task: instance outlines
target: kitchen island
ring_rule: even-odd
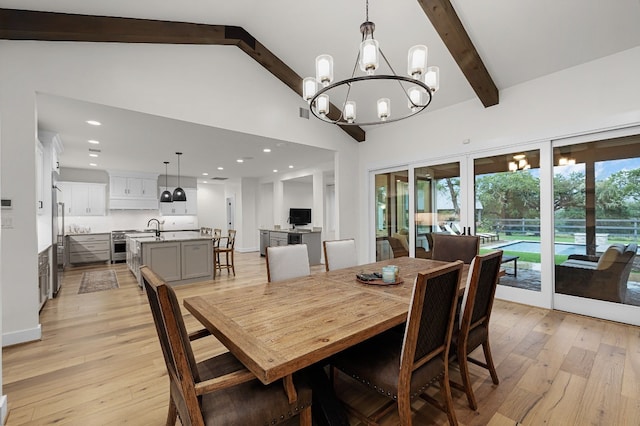
[[[296,244],[306,244],[308,249],[309,265],[317,265],[321,263],[321,255],[322,247],[320,230],[298,229],[268,229],[262,228],[260,231],[260,252],[261,256],[265,256],[266,252],[266,247],[273,246],[278,246]]]
[[[169,232],[165,231],[158,237],[145,235],[141,236],[132,235],[127,237],[127,264],[130,270],[136,277],[139,285],[143,286],[139,269],[141,265],[146,265],[159,275],[168,283],[172,285],[182,284],[213,279],[213,241],[211,235],[204,235],[196,231],[185,231]]]

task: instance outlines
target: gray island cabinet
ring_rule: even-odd
[[[308,249],[309,265],[317,265],[321,263],[321,253],[322,249],[321,236],[321,231],[317,231],[301,229],[286,230],[281,229],[277,230],[269,229],[260,229],[260,252],[263,257],[266,252],[266,247],[271,246],[278,246],[296,244],[306,244]]]
[[[139,269],[141,265],[146,265],[164,279],[169,285],[182,284],[213,279],[213,248],[211,236],[204,236],[197,232],[184,231],[186,232],[163,232],[160,238],[146,236],[137,238],[130,238],[129,245],[132,261],[129,267],[137,278],[140,285],[142,285]]]

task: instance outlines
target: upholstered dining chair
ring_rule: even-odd
[[[170,383],[170,398],[166,425],[174,425],[178,415],[183,425],[229,425],[278,424],[288,421],[295,421],[294,417],[299,415],[299,425],[311,426],[311,409],[312,395],[310,386],[300,377],[294,377],[294,384],[298,397],[291,403],[282,383],[276,382],[265,386],[229,352],[196,363],[190,341],[210,335],[206,329],[187,334],[177,297],[171,286],[167,284],[147,266],[142,266],[140,270],[165,361]]]
[[[340,240],[323,241],[323,245],[326,271],[341,269],[358,265],[355,239],[344,239]]]
[[[235,275],[234,251],[236,235],[237,231],[229,229],[228,232],[228,236],[219,238],[217,246],[214,243],[214,267],[216,267],[221,274],[223,268],[227,269],[228,274],[230,270]],[[224,255],[225,263],[221,263],[222,255]]]
[[[310,271],[307,244],[295,244],[293,245],[266,247],[266,261],[268,282],[280,281],[288,279],[310,275]]]
[[[470,265],[467,282],[459,314],[458,326],[453,335],[451,351],[459,363],[462,380],[461,385],[452,381],[452,386],[465,392],[470,406],[473,410],[477,410],[477,403],[473,391],[469,373],[468,362],[473,363],[489,370],[493,383],[497,385],[499,381],[492,357],[489,341],[489,323],[496,289],[499,277],[503,251],[499,250],[476,256]],[[469,357],[470,353],[482,344],[485,362]]]
[[[479,253],[480,239],[478,236],[461,235],[452,235],[441,233],[432,233],[433,245],[431,251],[431,259],[450,262],[457,260],[462,260],[465,264],[470,264],[474,257]]]
[[[368,417],[350,407],[354,415],[369,425],[376,425],[378,420],[389,412],[396,404],[401,425],[408,426],[412,425],[411,412],[411,400],[418,396],[435,405],[446,413],[450,424],[457,424],[449,383],[449,351],[457,303],[459,286],[463,263],[457,261],[440,267],[425,274],[419,274],[415,282],[404,334],[398,333],[392,330],[385,332],[340,353],[330,359],[334,385],[337,384],[337,370],[342,372],[390,399],[389,403]],[[440,391],[443,401],[439,401],[424,392],[428,386],[436,381],[440,382]]]

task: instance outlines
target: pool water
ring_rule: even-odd
[[[540,253],[540,242],[532,241],[519,241],[492,247],[501,249],[505,251],[511,251],[533,253]],[[578,254],[586,254],[586,245],[581,244],[563,243],[555,243],[555,254],[563,255]]]

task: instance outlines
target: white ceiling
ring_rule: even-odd
[[[640,45],[640,0],[450,0],[499,90]],[[184,0],[179,2],[164,0],[121,0],[101,1],[59,0],[52,2],[37,0],[0,0],[0,7],[167,20],[241,26],[303,77],[314,74],[314,57],[323,52],[334,56],[336,76],[350,76],[360,39],[359,26],[364,20],[364,1],[326,0],[320,2],[309,0],[232,1],[208,0]],[[184,123],[136,113],[94,106],[118,118],[118,133],[109,134],[109,140],[123,141],[109,147],[109,153],[125,167],[127,157],[150,159],[143,167],[162,172],[164,160],[175,162],[175,158],[157,158],[152,155],[153,147],[165,142],[158,140],[152,145],[136,148],[128,143],[150,127],[136,129],[136,120],[148,120],[166,132],[158,137],[193,131],[193,146],[185,147],[181,165],[187,175],[197,176],[204,171],[214,174],[218,161],[235,161],[236,156],[253,156],[258,166],[263,143],[277,147],[277,142]],[[429,48],[429,63],[440,67],[441,84],[429,111],[476,98],[474,93],[416,0],[370,0],[369,17],[376,25],[375,36],[384,52],[399,74],[405,68],[407,48],[415,44],[426,44]],[[61,164],[80,167],[79,159],[87,154],[87,146],[74,141],[89,138],[71,124],[80,118],[71,116],[81,110],[85,118],[88,105],[75,103],[69,100],[38,97],[39,115],[42,125],[59,132],[66,146]],[[304,168],[304,159],[330,159],[330,152],[291,144],[286,148],[297,153],[278,163],[285,150],[269,157],[260,173],[272,173],[273,168],[287,166],[289,162]],[[206,160],[189,154],[207,151]],[[228,140],[223,149],[210,141]],[[110,167],[105,144],[105,168]],[[136,160],[136,170],[142,166]]]

